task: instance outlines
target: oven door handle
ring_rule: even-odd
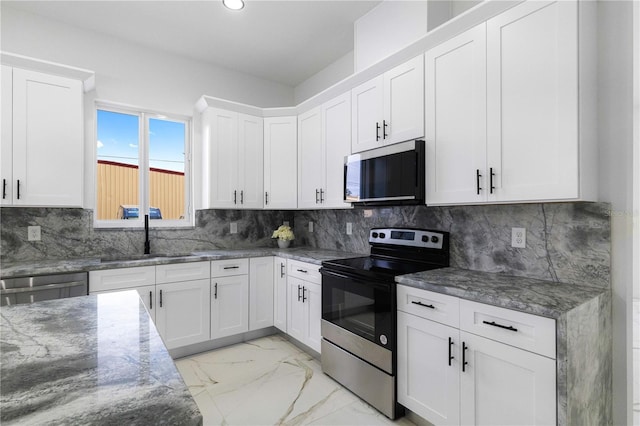
[[[366,281],[361,278],[363,277],[356,277],[351,275],[345,274],[340,273],[322,268],[321,267],[320,271],[322,275],[324,275],[335,278],[348,280],[358,284],[362,284],[366,285],[370,287],[378,288],[386,290],[389,288],[389,281],[378,280],[371,278],[367,278]]]

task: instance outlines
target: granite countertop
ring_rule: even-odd
[[[556,319],[584,303],[608,291],[608,290],[583,285],[569,284],[486,272],[474,271],[450,267],[400,276],[395,279],[400,284],[445,294],[478,302]]]
[[[111,424],[144,425],[153,424],[202,425],[202,417],[195,402],[177,370],[136,291],[128,291],[63,299],[5,307],[1,309],[0,365],[0,420],[1,424]]]
[[[84,259],[33,261],[25,262],[3,263],[0,273],[2,278],[8,278],[26,276],[77,272],[143,266],[178,263],[268,256],[276,256],[320,265],[322,261],[334,259],[363,256],[368,254],[346,252],[305,247],[297,247],[285,249],[273,248],[233,249],[224,249],[177,254],[123,255],[117,258],[109,256],[98,258],[93,257]]]

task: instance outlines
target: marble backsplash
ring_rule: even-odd
[[[416,206],[410,207],[360,208],[349,210],[321,210],[296,212],[294,229],[297,243],[314,247],[369,253],[368,232],[373,227],[403,226],[446,231],[450,233],[451,266],[466,269],[500,273],[531,278],[609,288],[610,284],[610,232],[609,203],[546,203],[541,204],[493,205],[438,207]],[[526,249],[511,247],[511,227],[526,227]],[[353,223],[353,235],[346,236],[346,222]],[[311,220],[314,224],[314,233],[308,232],[308,224]]]
[[[144,249],[144,229],[93,229],[93,210],[53,208],[12,208],[0,209],[0,237],[1,241],[0,262],[7,262],[86,258],[95,257],[137,255],[142,254]],[[151,252],[174,254],[220,249],[264,247],[276,247],[276,241],[271,239],[272,232],[285,221],[293,222],[293,211],[215,210],[202,210],[196,212],[196,227],[181,229],[150,229]],[[32,225],[41,225],[42,241],[32,242],[27,240],[27,227]],[[238,233],[230,233],[230,222],[237,222]]]
[[[403,226],[440,230],[450,232],[451,244],[451,265],[460,268],[608,288],[610,271],[610,232],[609,205],[605,203],[546,203],[533,204],[438,207],[419,206],[362,208],[347,210],[274,211],[248,210],[202,210],[196,212],[196,225],[191,229],[150,230],[151,249],[153,253],[180,253],[218,249],[276,247],[270,233],[285,221],[293,225],[296,238],[293,245],[369,254],[368,233],[371,227]],[[1,262],[46,260],[135,255],[143,253],[144,233],[142,229],[93,229],[92,210],[75,209],[7,207],[0,209]],[[527,244],[525,249],[511,248],[511,227],[525,227]],[[42,242],[27,242],[27,228],[30,224],[42,227]],[[230,222],[238,222],[238,234],[230,234]],[[353,235],[346,235],[347,222],[353,223]],[[310,220],[314,223],[314,232],[307,231]]]

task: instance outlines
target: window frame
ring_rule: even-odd
[[[150,202],[150,175],[149,146],[149,120],[154,119],[183,123],[185,128],[184,167],[184,185],[185,219],[171,219],[149,220],[149,228],[180,228],[193,227],[195,222],[195,214],[193,206],[194,189],[192,155],[193,149],[193,122],[192,117],[178,114],[162,112],[104,101],[96,101],[93,109],[94,119],[94,129],[93,145],[94,149],[93,162],[94,195],[93,206],[94,211],[93,220],[93,227],[99,229],[130,228],[144,228],[144,212],[149,212]],[[98,137],[98,110],[124,114],[138,116],[138,132],[139,208],[141,213],[137,219],[113,219],[101,220],[97,219],[98,185],[97,173],[98,151],[97,147]]]

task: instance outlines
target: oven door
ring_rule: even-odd
[[[322,268],[322,319],[331,324],[348,331],[368,341],[391,351],[395,350],[395,323],[394,319],[395,309],[395,282],[365,279]]]

